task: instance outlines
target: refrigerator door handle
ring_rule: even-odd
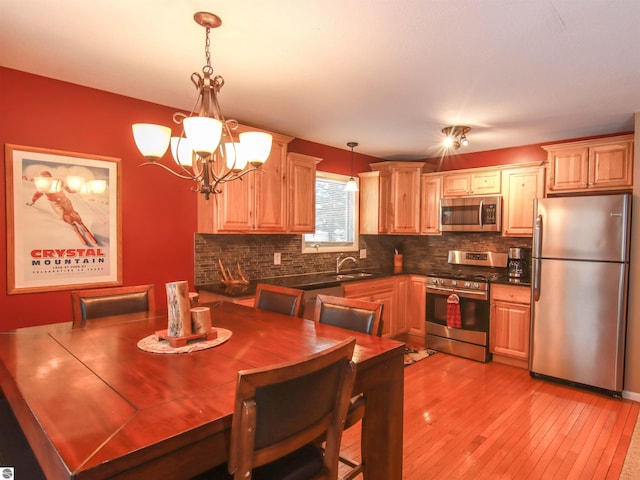
[[[533,274],[533,284],[532,286],[533,300],[538,302],[540,295],[541,258],[542,226],[542,215],[537,215],[535,220],[533,244],[534,248],[533,257],[534,257]]]
[[[535,221],[533,236],[533,247],[534,245],[533,256],[535,258],[540,258],[541,254],[542,230],[542,226],[543,222],[542,219],[542,215],[537,215]]]
[[[533,278],[533,283],[532,287],[533,299],[534,301],[538,301],[540,297],[540,287],[541,265],[541,258],[535,258],[533,267],[534,271]]]

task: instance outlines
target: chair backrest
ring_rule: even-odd
[[[382,331],[382,327],[381,318],[383,305],[381,303],[319,294],[317,297],[314,313],[314,321],[360,332],[380,336]]]
[[[272,311],[296,317],[301,317],[302,313],[302,301],[303,291],[298,289],[268,284],[258,284],[256,288],[255,303],[255,307],[260,309]]]
[[[355,364],[351,361],[356,339],[350,338],[298,362],[291,362],[239,372],[232,425],[228,469],[235,479],[250,479],[253,469],[283,457],[321,438],[327,438],[322,464],[318,466],[320,476],[314,478],[337,478],[338,460],[341,437],[355,377]]]
[[[136,286],[128,286],[71,291],[73,322],[72,328],[78,328],[84,326],[87,320],[103,317],[131,313],[150,311],[154,309],[155,301],[154,285],[140,285]]]

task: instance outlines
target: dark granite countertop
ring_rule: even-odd
[[[196,290],[209,292],[235,298],[250,297],[254,295],[258,283],[266,283],[308,290],[337,286],[343,283],[355,281],[364,281],[395,275],[391,272],[387,271],[347,271],[341,272],[340,276],[330,272],[316,273],[283,277],[276,277],[250,281],[249,285],[237,285],[232,287],[228,287],[221,283],[204,284],[196,286]]]
[[[233,298],[253,297],[258,283],[266,283],[307,290],[332,287],[349,282],[370,280],[402,274],[425,275],[425,272],[412,272],[404,271],[396,275],[391,271],[344,271],[339,278],[335,273],[329,272],[315,273],[282,277],[275,277],[249,281],[249,285],[239,285],[228,287],[221,283],[197,285],[196,290],[201,290]],[[521,279],[510,278],[506,275],[501,275],[491,280],[491,283],[531,287],[531,282],[529,278]],[[362,276],[363,272],[367,276]]]

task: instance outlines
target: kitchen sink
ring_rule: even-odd
[[[359,272],[355,273],[351,273],[339,274],[335,275],[336,280],[346,280],[360,278],[364,278],[369,277],[373,275],[373,273],[363,272]]]

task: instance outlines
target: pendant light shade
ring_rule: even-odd
[[[171,135],[171,129],[167,127],[159,125],[142,123],[136,123],[132,127],[135,143],[143,156],[152,162],[159,159],[166,153],[169,143]]]
[[[351,149],[351,176],[347,182],[345,186],[345,191],[351,192],[355,192],[359,191],[358,184],[354,177],[354,164],[353,151],[354,147],[358,146],[358,142],[348,142],[347,144]]]
[[[242,154],[245,160],[245,164],[250,163],[251,165],[256,166],[264,164],[268,158],[271,150],[272,142],[272,136],[264,132],[244,132],[239,135]]]
[[[203,157],[208,157],[216,150],[220,142],[222,130],[222,122],[214,118],[195,116],[184,118],[183,123],[185,134],[194,152]]]

